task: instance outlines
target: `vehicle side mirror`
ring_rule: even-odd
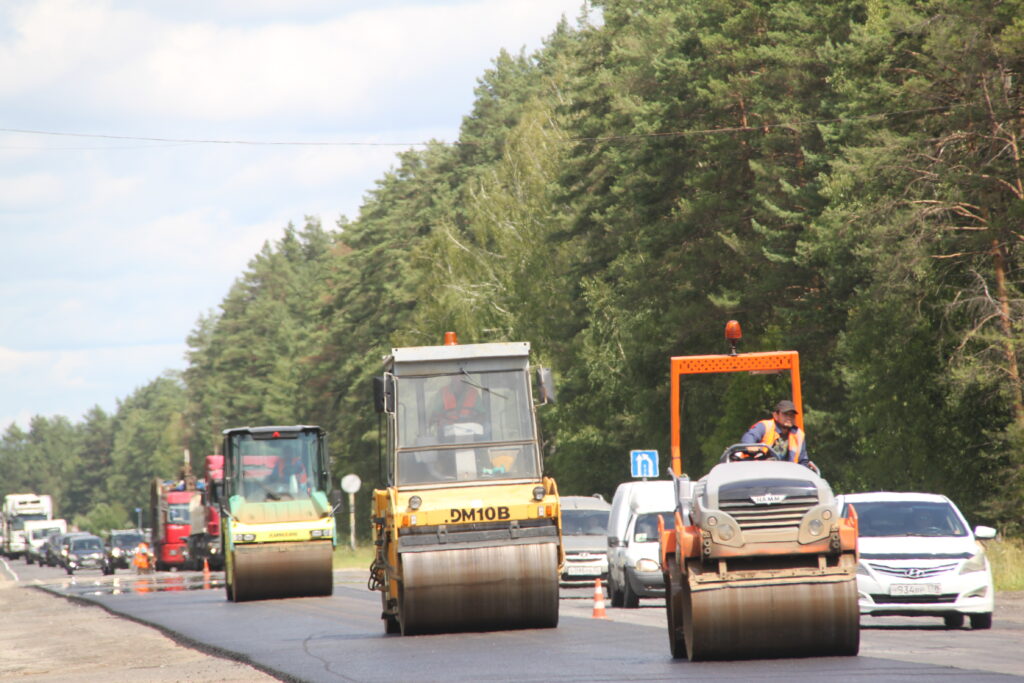
[[[542,404],[557,402],[556,389],[552,373],[549,368],[537,367],[537,371],[538,390],[541,398]]]
[[[974,527],[973,533],[976,539],[983,540],[989,540],[995,538],[997,534],[997,530],[992,527],[981,525]]]
[[[373,377],[374,403],[375,409],[377,413],[390,413],[394,411],[394,379],[389,375]]]
[[[618,547],[619,545],[619,540],[617,537],[609,536],[607,540],[608,540],[608,546],[611,547]]]

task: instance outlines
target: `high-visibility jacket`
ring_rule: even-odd
[[[307,483],[307,474],[300,458],[297,456],[286,458],[279,457],[275,466],[274,478],[283,481],[292,475],[296,475],[296,480],[299,484],[303,484]]]
[[[460,400],[447,386],[442,389],[441,395],[444,409],[443,418],[451,423],[457,422],[461,419],[472,416],[476,412],[476,406],[478,399],[478,394],[475,390],[471,388],[464,392]]]
[[[781,437],[774,419],[767,419],[755,423],[741,438],[742,443],[764,443],[770,446],[774,446],[776,441]],[[803,432],[795,425],[789,430],[786,460],[806,465],[808,458]]]

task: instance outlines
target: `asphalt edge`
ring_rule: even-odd
[[[29,585],[23,584],[17,588],[28,588],[38,590],[62,598],[79,605],[99,608],[111,615],[121,619],[131,621],[155,629],[178,644],[218,658],[244,664],[286,683],[307,683],[305,679],[298,678],[272,668],[253,661],[247,656],[202,642],[155,623],[116,611],[101,603],[93,601],[86,597],[66,594],[50,588],[44,585]]]

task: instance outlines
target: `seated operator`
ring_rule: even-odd
[[[740,443],[763,443],[769,446],[775,459],[794,462],[804,465],[817,472],[817,468],[809,459],[803,431],[795,423],[797,411],[791,400],[781,400],[776,405],[772,414],[772,418],[759,421],[752,425],[740,439]]]
[[[446,427],[459,423],[482,423],[482,411],[479,391],[470,383],[466,377],[455,375],[450,378],[449,382],[438,391],[435,397],[430,420],[435,425],[439,434],[443,435]]]

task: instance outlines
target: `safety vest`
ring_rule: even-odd
[[[788,440],[788,453],[793,462],[799,462],[799,458],[804,438],[801,430],[795,426],[789,431]],[[762,442],[770,446],[774,446],[776,440],[780,438],[774,419],[761,420],[758,424],[765,424],[765,433],[762,438]]]
[[[287,469],[285,459],[279,457],[275,467],[275,476],[282,480],[288,476],[295,474],[297,483],[302,484],[307,483],[307,476],[305,468],[302,464],[301,459],[297,457],[290,458],[287,463]]]
[[[444,411],[444,417],[450,422],[456,422],[461,418],[465,418],[474,414],[478,396],[477,392],[473,390],[468,390],[462,395],[461,406],[459,399],[448,387],[444,387],[442,391],[442,396]]]

